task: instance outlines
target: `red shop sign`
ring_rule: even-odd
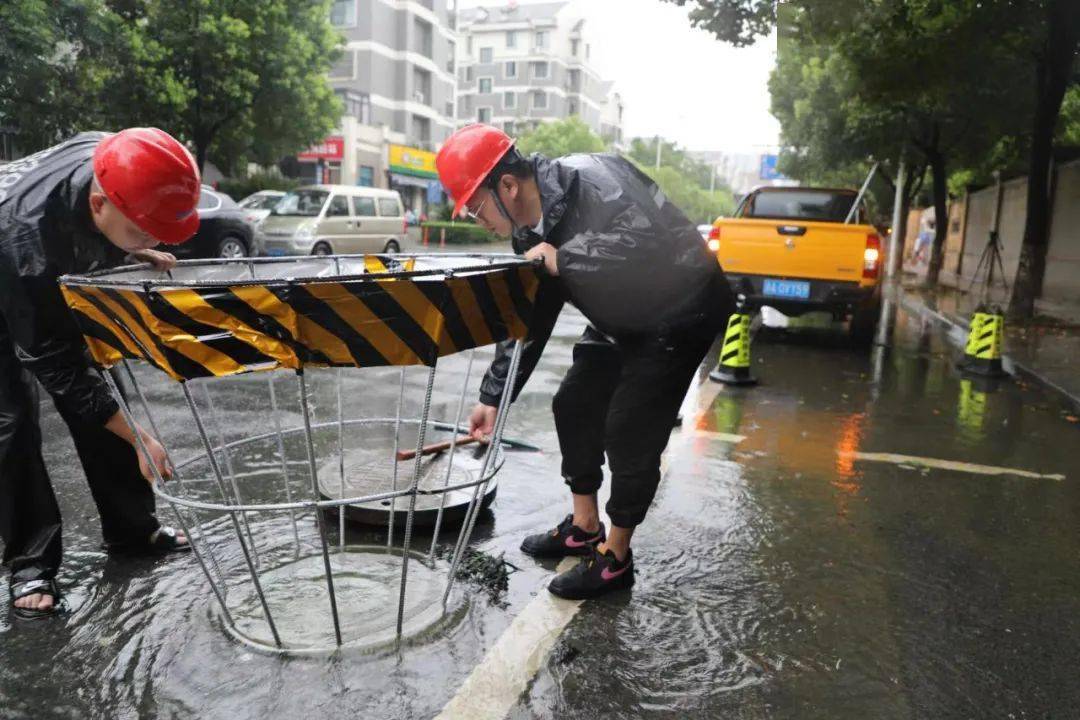
[[[327,137],[321,142],[298,154],[297,157],[300,160],[317,160],[321,159],[332,160],[342,160],[344,155],[344,141],[342,137]]]

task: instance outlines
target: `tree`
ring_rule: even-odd
[[[605,142],[589,128],[579,117],[574,116],[566,119],[541,124],[534,130],[525,134],[517,139],[517,148],[524,154],[539,153],[552,158],[577,153],[586,153],[601,152],[605,150]]]
[[[53,144],[79,130],[92,128],[100,118],[100,108],[95,99],[103,84],[107,70],[105,60],[100,57],[115,25],[98,0],[9,0],[0,4],[0,127],[13,132],[18,146],[31,151]]]
[[[181,4],[164,0],[113,0],[114,12],[125,17],[128,28],[140,28],[128,38],[129,58],[138,59],[117,73],[109,89],[120,100],[130,100],[131,89],[153,89],[137,109],[126,103],[115,103],[118,124],[127,124],[125,114],[171,115],[176,119],[169,123],[193,144],[197,162],[201,168],[210,154],[228,170],[244,157],[268,164],[325,136],[340,116],[340,107],[325,77],[338,52],[342,40],[329,23],[329,0],[189,0]],[[161,93],[162,78],[177,89]]]
[[[936,212],[943,212],[943,191],[936,189],[948,184],[949,168],[975,176],[986,172],[994,161],[1008,166],[1022,147],[1028,159],[1028,206],[1019,267],[1009,310],[1013,317],[1031,317],[1042,284],[1049,227],[1049,174],[1055,131],[1067,136],[1071,126],[1058,127],[1062,106],[1069,87],[1077,83],[1076,67],[1080,32],[1080,4],[1073,0],[956,0],[950,3],[891,0],[855,4],[844,0],[792,0],[777,4],[770,0],[666,0],[680,5],[693,4],[690,22],[735,45],[747,45],[776,26],[778,7],[784,21],[791,15],[804,24],[798,36],[835,47],[860,67],[858,78],[868,80],[865,97],[892,107],[909,121],[918,122],[918,136],[911,140],[931,164],[934,178]],[[945,224],[939,219],[929,275],[934,279],[939,268]],[[911,81],[930,80],[925,92],[912,92]]]
[[[1010,317],[1021,319],[1033,317],[1035,299],[1041,294],[1049,236],[1051,198],[1049,173],[1053,153],[1054,137],[1066,92],[1070,84],[1077,84],[1077,58],[1080,42],[1080,4],[1073,0],[1038,0],[1035,11],[1028,5],[1005,15],[1015,23],[1012,27],[1027,28],[1029,32],[1021,37],[1029,40],[1034,62],[1033,107],[1027,191],[1027,211],[1018,268],[1008,309]]]
[[[700,186],[694,178],[689,177],[675,168],[668,166],[662,166],[657,170],[653,165],[647,166],[639,164],[640,169],[654,180],[668,199],[672,202],[695,224],[703,224],[710,223],[720,216],[729,215],[734,211],[734,201],[728,189],[712,192]]]

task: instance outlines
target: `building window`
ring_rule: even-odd
[[[337,0],[332,4],[330,18],[331,24],[338,27],[354,27],[356,24],[356,0]]]
[[[537,62],[533,64],[533,79],[547,79],[549,75],[549,66],[547,62]]]
[[[477,118],[479,123],[490,123],[491,117],[491,107],[483,107],[478,109]]]
[[[516,93],[512,92],[504,92],[503,97],[503,104],[505,109],[512,109],[516,108]]]
[[[432,99],[431,93],[432,85],[432,77],[430,72],[414,65],[413,72],[413,99],[418,102],[425,104],[430,104]]]
[[[517,73],[516,62],[510,61],[505,63],[505,78],[517,78]]]
[[[535,34],[535,48],[540,49],[545,48],[547,40],[545,31],[537,31]]]
[[[474,76],[473,69],[472,65],[465,68],[465,81],[472,83]]]
[[[455,73],[455,54],[456,46],[453,41],[448,41],[448,57],[446,67],[447,72],[451,74]]]
[[[445,116],[448,118],[452,118],[454,115],[454,104],[451,100],[446,103],[446,109]]]
[[[337,79],[354,79],[354,61],[355,53],[351,51],[345,51],[329,71],[329,77]]]
[[[576,99],[572,99],[568,101],[568,115],[571,116],[577,115],[579,111],[578,108],[578,103]]]
[[[505,39],[507,49],[508,48],[516,48],[516,31],[507,31]]]
[[[492,78],[488,77],[483,77],[478,79],[478,90],[479,94],[488,94],[492,92]]]
[[[577,57],[579,49],[579,39],[571,39],[571,54],[573,57]]]
[[[374,187],[374,169],[372,166],[360,165],[358,172],[358,185],[369,187]],[[364,213],[359,212],[357,207],[354,204],[354,214],[361,215]],[[354,198],[354,203],[360,200],[364,200],[364,198]]]
[[[343,106],[343,114],[355,118],[362,124],[368,125],[371,124],[371,107],[369,95],[345,89],[337,89],[333,92],[341,99]]]
[[[591,48],[590,44],[587,43],[585,47],[585,59],[587,60],[590,58]]]
[[[431,24],[426,21],[419,18],[414,18],[414,27],[413,50],[430,59],[433,55],[433,29]]]
[[[412,124],[414,140],[419,146],[425,146],[431,142],[431,123],[430,119],[425,117],[413,114],[412,119]]]
[[[471,57],[473,53],[473,37],[470,35],[467,39],[467,55]]]
[[[493,49],[489,47],[485,47],[480,49],[480,57],[479,62],[482,64],[490,64],[493,60]]]
[[[547,109],[548,105],[548,97],[547,93],[540,91],[533,92],[533,109]]]
[[[508,135],[513,135],[516,131],[515,123],[512,121],[508,121],[503,124],[503,131]]]
[[[581,82],[581,75],[579,70],[575,69],[568,70],[567,79],[567,89],[576,93],[582,91]]]

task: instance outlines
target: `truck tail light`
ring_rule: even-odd
[[[720,226],[713,226],[708,236],[707,245],[710,251],[714,252],[718,252],[720,244]]]
[[[880,237],[876,234],[868,234],[866,241],[866,246],[864,252],[864,261],[862,277],[868,279],[874,279],[878,277],[880,266],[881,242]]]

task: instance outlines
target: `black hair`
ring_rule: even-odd
[[[502,176],[509,174],[521,180],[530,178],[534,176],[533,163],[519,152],[513,145],[502,157],[485,179],[484,185],[490,188],[494,188]]]

